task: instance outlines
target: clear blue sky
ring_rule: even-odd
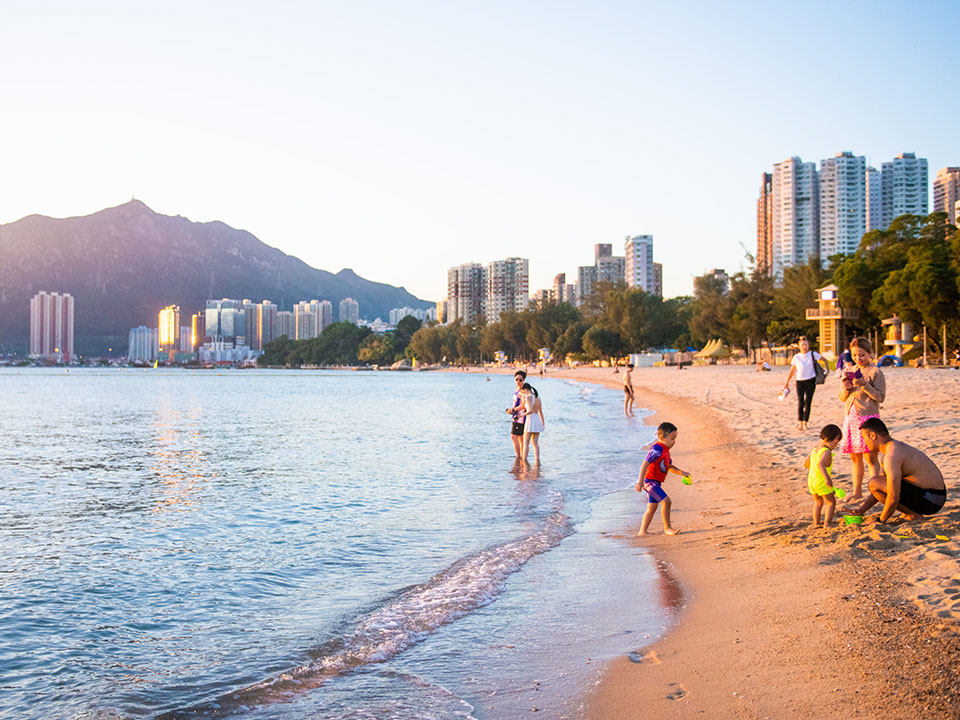
[[[755,251],[755,204],[761,171],[793,154],[814,162],[848,149],[876,165],[905,150],[928,158],[931,178],[940,167],[960,164],[960,2],[825,2],[458,2],[56,2],[7,0],[0,5],[0,223],[31,214],[82,215],[138,197],[160,213],[227,222],[323,270],[350,267],[364,277],[405,287],[426,300],[444,297],[448,266],[516,255],[530,258],[531,289],[549,286],[554,275],[592,262],[592,244],[609,241],[620,254],[627,234],[653,234],[667,296],[691,293],[693,277],[712,267],[742,268],[744,248]]]

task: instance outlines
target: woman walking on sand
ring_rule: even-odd
[[[866,338],[857,337],[850,342],[850,350],[854,365],[845,367],[841,378],[842,386],[838,396],[844,403],[843,439],[838,451],[851,455],[853,482],[853,500],[862,498],[862,487],[864,471],[863,460],[867,456],[871,477],[880,475],[880,469],[877,463],[877,452],[868,448],[860,432],[860,427],[868,418],[879,417],[880,405],[885,399],[886,384],[883,373],[874,365],[872,345]]]
[[[524,419],[524,429],[522,449],[522,457],[525,462],[527,458],[530,445],[533,445],[535,456],[535,462],[540,463],[540,452],[538,439],[541,432],[545,429],[545,425],[542,410],[542,405],[537,392],[529,383],[525,383],[522,387],[523,410],[521,414]]]
[[[798,431],[807,431],[813,396],[815,391],[817,374],[815,364],[821,361],[820,353],[812,350],[806,336],[801,336],[799,340],[799,351],[793,357],[791,361],[791,367],[784,385],[784,390],[788,388],[790,380],[796,375],[796,391],[798,407]]]

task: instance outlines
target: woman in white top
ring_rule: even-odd
[[[541,402],[536,391],[529,383],[525,383],[521,390],[524,410],[520,413],[524,418],[524,431],[522,449],[522,459],[527,460],[530,444],[534,446],[535,460],[539,464],[540,456],[539,444],[538,440],[539,435],[545,428]]]
[[[806,337],[800,337],[799,342],[800,351],[793,356],[791,363],[791,367],[784,385],[785,390],[788,386],[790,381],[796,374],[796,391],[798,407],[798,430],[803,431],[808,429],[808,424],[813,397],[816,385],[816,371],[813,364],[822,360],[820,353],[812,350]]]

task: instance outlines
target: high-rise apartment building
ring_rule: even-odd
[[[595,265],[599,265],[602,258],[612,257],[612,244],[602,243],[594,245],[594,255]]]
[[[278,311],[276,319],[276,338],[285,337],[288,339],[295,339],[295,332],[294,313],[291,311]]]
[[[957,225],[956,203],[960,198],[960,167],[946,167],[939,170],[933,182],[933,212],[947,212],[949,223]]]
[[[351,298],[347,297],[342,300],[339,305],[339,322],[348,322],[355,325],[359,324],[359,304]]]
[[[839,253],[850,254],[856,251],[866,227],[866,161],[864,156],[854,156],[852,152],[844,151],[831,158],[821,160],[819,199],[820,255],[821,265],[826,266],[830,257]]]
[[[529,259],[512,257],[488,263],[485,269],[485,292],[483,311],[488,323],[498,322],[501,312],[526,310],[528,306],[529,284]]]
[[[205,317],[206,335],[210,342],[234,344],[238,335],[243,336],[245,315],[241,303],[237,300],[224,298],[220,300],[207,300],[205,310]]]
[[[773,232],[772,253],[773,275],[776,279],[782,279],[784,267],[806,263],[811,256],[819,259],[819,176],[814,163],[805,163],[798,157],[793,157],[774,165],[772,185],[773,199]]]
[[[772,227],[773,219],[772,174],[763,172],[759,196],[757,202],[757,240],[756,267],[760,272],[768,275],[772,275],[772,248],[773,238]]]
[[[74,317],[75,307],[74,298],[68,293],[63,293],[40,291],[30,301],[30,356],[38,358],[54,358],[68,361],[74,357]]]
[[[175,353],[179,351],[180,347],[180,335],[181,331],[180,320],[180,308],[176,305],[172,305],[166,307],[159,312],[158,336],[159,352]]]
[[[654,287],[653,235],[638,235],[636,236],[627,236],[625,242],[625,278],[627,286],[633,289],[639,289],[652,294]]]
[[[191,337],[192,351],[196,351],[200,346],[207,342],[205,322],[205,312],[191,314]]]
[[[127,360],[131,362],[152,362],[157,358],[158,342],[158,333],[157,329],[140,326],[129,331]]]
[[[578,269],[577,281],[575,286],[576,300],[576,305],[581,305],[588,296],[592,294],[594,284],[597,282],[597,269],[595,265],[593,266],[579,266]]]
[[[926,158],[917,158],[914,153],[905,153],[896,156],[892,161],[881,163],[882,221],[883,228],[887,228],[893,220],[903,214],[928,215],[928,167]]]
[[[468,263],[448,269],[448,293],[447,322],[454,322],[458,320],[465,324],[472,324],[484,313],[485,277],[484,267],[477,263]]]
[[[571,304],[572,305],[576,303],[575,288],[574,284],[570,284],[566,283],[566,277],[565,273],[560,273],[555,276],[551,292],[551,297],[554,302]]]
[[[438,323],[443,324],[447,321],[448,313],[448,300],[445,299],[437,301],[435,317]]]
[[[881,173],[872,167],[867,167],[865,171],[865,232],[882,229],[882,184]]]
[[[654,286],[652,292],[654,296],[662,298],[663,297],[663,293],[662,264],[654,262]]]
[[[276,338],[276,317],[278,310],[277,306],[268,300],[264,300],[263,302],[256,305],[256,324],[255,333],[252,339],[251,348],[255,350],[262,350],[264,346]]]

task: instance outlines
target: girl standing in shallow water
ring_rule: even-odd
[[[874,365],[872,346],[866,338],[858,337],[851,341],[850,350],[855,366],[845,367],[841,378],[842,384],[839,397],[844,403],[843,438],[839,451],[850,455],[852,460],[853,492],[852,498],[862,498],[862,486],[864,470],[863,459],[867,456],[872,477],[881,474],[877,461],[877,452],[868,449],[860,432],[860,427],[868,418],[879,417],[880,405],[884,400],[886,387],[883,373]]]
[[[524,383],[521,390],[524,409],[521,414],[525,420],[522,449],[522,459],[527,460],[530,444],[534,446],[535,461],[539,463],[540,455],[538,437],[545,427],[541,402],[535,389],[528,383]]]

